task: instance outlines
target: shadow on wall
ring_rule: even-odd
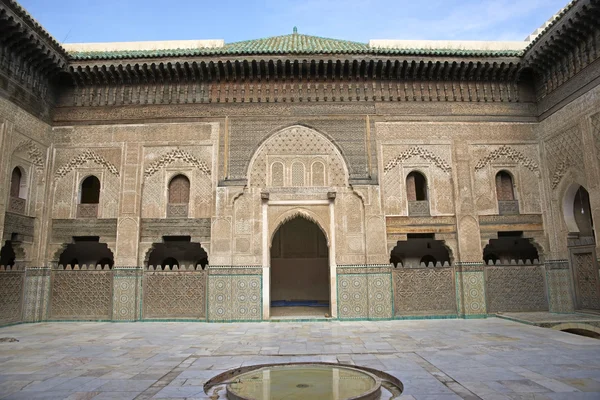
[[[398,241],[391,253],[390,262],[395,267],[401,266],[410,268],[442,266],[447,263],[450,264],[451,259],[450,254],[445,245],[445,242],[441,240],[435,240],[433,234],[408,234],[407,241]]]
[[[59,265],[107,265],[112,268],[114,264],[114,259],[112,251],[108,248],[107,243],[99,243],[99,237],[74,237],[74,243],[68,244],[62,253],[59,258]]]
[[[523,232],[498,232],[498,239],[491,239],[488,244],[484,249],[483,254],[483,261],[488,265],[500,263],[501,264],[510,264],[513,260],[518,264],[520,260],[524,263],[530,262],[534,264],[534,260],[539,260],[539,255],[537,250],[528,238],[523,238]]]
[[[163,236],[163,243],[154,243],[148,254],[148,260],[147,265],[157,266],[192,265],[201,265],[203,270],[208,264],[208,255],[200,243],[191,242],[191,236]]]

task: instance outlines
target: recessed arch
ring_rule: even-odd
[[[80,200],[80,204],[98,204],[100,195],[101,188],[101,184],[99,179],[94,175],[89,175],[83,179],[80,185],[80,194],[79,198]]]
[[[569,233],[576,233],[582,236],[594,236],[594,224],[591,212],[589,193],[583,185],[573,182],[566,188],[562,202],[563,216]]]
[[[178,173],[172,177],[169,181],[168,186],[168,203],[173,204],[188,204],[190,195],[190,181],[188,177],[182,173]]]
[[[320,229],[324,235],[328,246],[330,246],[329,233],[328,229],[325,228],[326,224],[320,219],[318,215],[311,211],[306,209],[294,209],[286,212],[279,216],[277,223],[273,225],[273,229],[269,233],[269,245],[271,246],[273,242],[274,235],[279,229],[282,225],[291,220],[297,218],[302,218],[306,219],[311,222],[315,223]]]
[[[249,186],[258,187],[266,187],[270,182],[267,176],[270,165],[269,157],[277,157],[303,159],[327,155],[328,159],[326,175],[327,179],[326,186],[348,186],[349,173],[347,161],[335,142],[328,136],[314,129],[300,125],[293,125],[275,131],[265,138],[257,147],[248,165],[247,174]],[[291,163],[286,167],[291,169]],[[292,178],[287,183],[292,184]],[[307,184],[306,178],[303,185]]]
[[[323,230],[316,222],[297,214],[294,218],[287,218],[275,231],[270,244],[270,289],[271,309],[270,314],[275,317],[293,314],[298,315],[310,315],[322,318],[329,310],[330,294],[329,247]]]
[[[514,181],[513,175],[509,171],[505,170],[501,170],[496,173],[495,180],[497,200],[500,201],[511,201],[515,200]]]
[[[428,190],[427,179],[425,175],[421,171],[417,170],[413,170],[406,176],[406,183],[407,195],[408,201],[428,201]]]

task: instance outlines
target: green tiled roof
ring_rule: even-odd
[[[141,58],[178,57],[233,55],[306,55],[339,54],[390,55],[439,56],[475,56],[484,57],[488,56],[495,57],[501,56],[512,57],[518,57],[522,55],[522,51],[508,50],[495,51],[491,50],[425,49],[372,48],[366,43],[355,42],[293,33],[293,34],[237,42],[226,44],[222,47],[210,48],[176,49],[94,52],[68,52],[73,60],[89,60]]]

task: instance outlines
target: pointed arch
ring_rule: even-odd
[[[317,225],[324,235],[327,242],[327,246],[330,247],[330,239],[328,230],[324,227],[328,226],[322,221],[320,217],[313,212],[309,210],[301,208],[295,208],[286,212],[279,216],[277,223],[275,223],[269,233],[269,249],[272,245],[274,236],[277,231],[286,223],[296,218],[303,218]]]
[[[326,175],[327,179],[326,186],[348,186],[349,172],[347,161],[335,142],[325,134],[312,128],[301,125],[293,125],[276,131],[263,140],[256,149],[248,165],[247,174],[249,186],[260,187],[268,186],[269,180],[267,176],[272,167],[273,162],[269,161],[269,156],[278,156],[278,158],[292,156],[311,159],[308,165],[317,159],[325,155],[328,160]],[[291,161],[284,168],[290,172],[292,165]],[[311,182],[311,177],[307,177],[304,182]]]

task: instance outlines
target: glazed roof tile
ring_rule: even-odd
[[[491,56],[520,57],[523,52],[519,50],[476,50],[383,48],[372,47],[364,43],[293,33],[293,34],[229,43],[221,47],[181,49],[145,50],[96,51],[72,51],[68,53],[73,60],[109,60],[137,58],[186,57],[200,56],[265,55],[285,55],[359,54],[370,55],[402,55],[425,56]]]

